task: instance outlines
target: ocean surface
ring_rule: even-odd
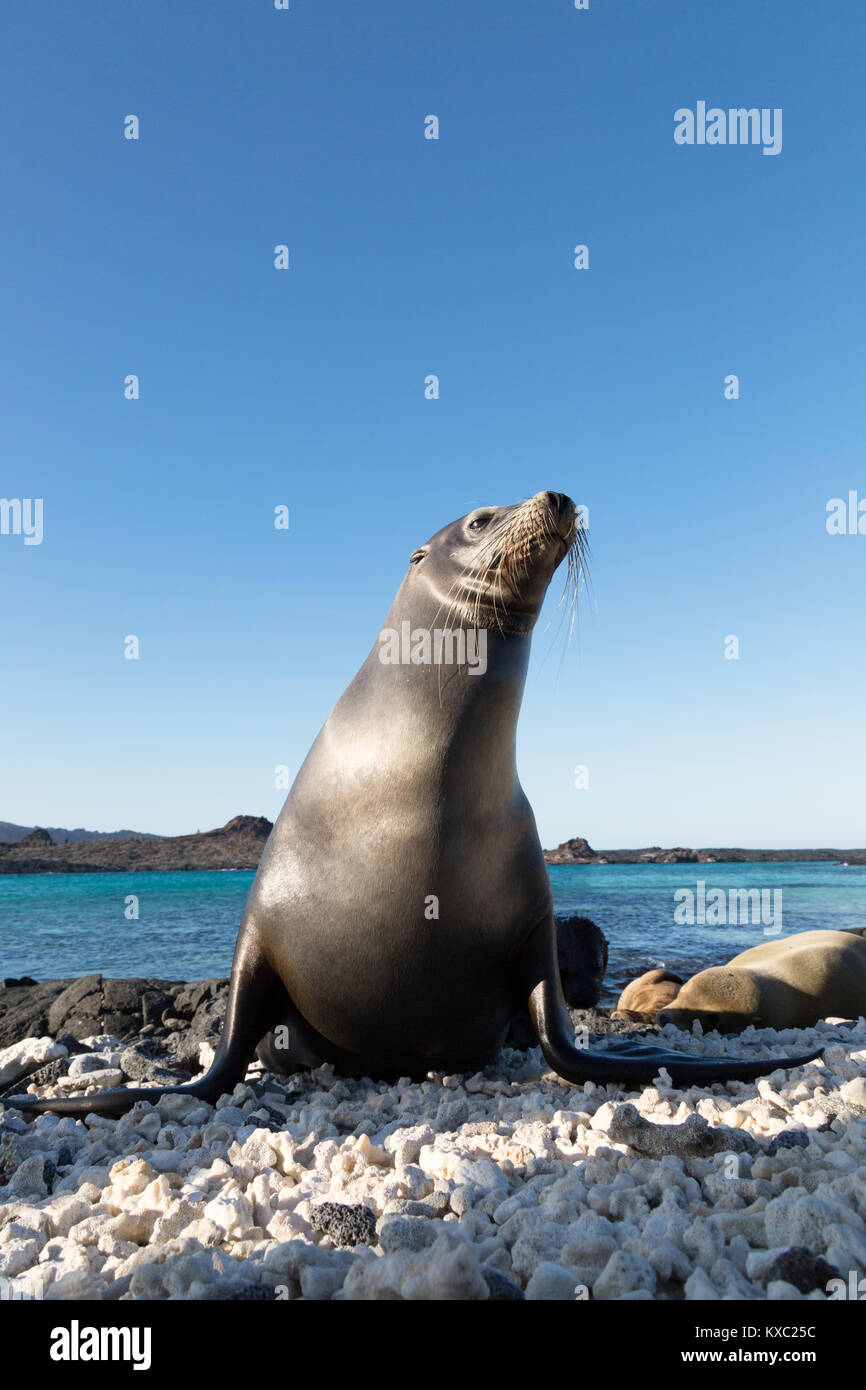
[[[557,914],[588,915],[605,933],[611,946],[604,1003],[612,1003],[628,979],[656,965],[665,965],[686,976],[775,936],[814,929],[866,926],[866,868],[823,863],[770,863],[758,864],[549,866]],[[0,875],[0,978],[28,975],[40,980],[99,972],[107,976],[189,980],[228,975],[242,909],[253,877],[252,872],[209,871],[202,872]],[[768,933],[753,898],[747,922],[712,924],[711,892],[724,889],[726,916],[730,917],[730,890],[761,890]],[[125,919],[130,894],[138,898],[138,920]],[[710,907],[700,922],[701,885]],[[686,890],[691,892],[694,922],[682,921],[690,905]]]

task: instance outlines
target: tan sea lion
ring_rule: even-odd
[[[813,930],[761,943],[733,958],[727,965],[701,971],[684,984],[672,1005],[661,1009],[655,1022],[689,1028],[696,1018],[705,1031],[740,1032],[751,1024],[779,1029],[810,1026],[827,1017],[854,1019],[866,1014],[866,934],[856,930]]]
[[[643,1022],[653,1022],[657,1012],[673,1002],[684,982],[680,976],[661,968],[656,968],[645,973],[628,983],[621,995],[611,1018]]]

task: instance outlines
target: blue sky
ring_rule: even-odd
[[[589,507],[593,581],[570,645],[557,632],[557,579],[538,630],[519,734],[519,767],[546,845],[578,833],[598,845],[863,845],[866,536],[828,536],[826,502],[865,487],[861,63],[866,17],[854,0],[670,5],[595,0],[581,13],[568,0],[296,1],[283,13],[264,0],[124,6],[96,0],[85,8],[16,7],[4,14],[2,496],[44,498],[43,544],[0,535],[3,760],[0,818],[30,823],[181,833],[280,808],[274,765],[297,769],[321,723],[370,648],[415,546],[471,507],[561,489]],[[783,109],[783,152],[674,144],[674,111],[697,104]],[[290,531],[273,530],[273,506],[290,507]],[[590,269],[574,270],[572,247],[589,245]],[[289,245],[291,269],[274,270],[273,248]],[[126,374],[140,376],[141,399],[124,400]],[[123,659],[123,638],[139,635],[140,660]],[[424,116],[439,116],[440,140],[424,140]],[[138,142],[122,138],[128,113],[142,122]],[[424,399],[426,374],[439,374],[440,400]],[[740,399],[723,398],[727,374],[740,376]],[[726,635],[739,636],[740,660],[724,659]],[[576,765],[589,767],[589,789],[573,787]]]

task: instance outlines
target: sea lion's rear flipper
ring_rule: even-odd
[[[155,1103],[166,1094],[190,1095],[212,1103],[242,1080],[257,1045],[285,1008],[286,993],[278,977],[264,960],[249,933],[241,930],[236,949],[225,1019],[218,1047],[212,1065],[204,1075],[193,1082],[170,1086],[116,1088],[84,1096],[45,1098],[24,1095],[0,1096],[0,1104],[28,1112],[80,1116],[92,1113],[110,1116],[121,1116],[140,1101]]]
[[[663,1067],[674,1084],[698,1084],[738,1080],[749,1081],[778,1069],[796,1067],[821,1056],[823,1048],[800,1056],[750,1060],[737,1058],[692,1056],[632,1038],[618,1039],[600,1048],[582,1050],[575,1047],[573,1028],[562,992],[558,971],[551,918],[537,925],[524,948],[519,966],[524,999],[528,994],[529,1012],[545,1058],[553,1070],[571,1083],[598,1082],[651,1083]]]

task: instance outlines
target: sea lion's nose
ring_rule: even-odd
[[[575,505],[567,495],[561,493],[548,491],[539,494],[539,498],[545,502],[557,515],[562,515],[566,513],[573,513]]]

